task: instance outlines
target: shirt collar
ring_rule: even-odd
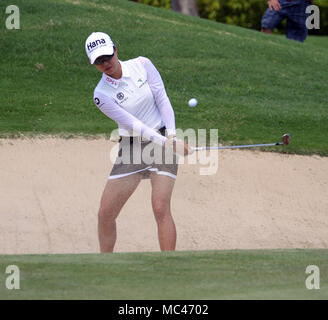
[[[119,60],[120,64],[121,64],[122,72],[122,78],[120,79],[125,78],[130,78],[130,73],[127,66],[126,66],[125,62],[123,62]]]
[[[103,74],[103,78],[107,84],[108,83],[111,86],[115,88],[117,88],[121,82],[125,82],[123,80],[123,78],[130,78],[130,74],[128,69],[125,63],[119,60],[120,65],[121,63],[122,73],[122,77],[119,79],[115,79],[109,76],[104,73]]]

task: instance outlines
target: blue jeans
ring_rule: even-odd
[[[262,18],[262,28],[264,28],[272,30],[276,28],[282,20],[287,19],[287,24],[286,26],[287,30],[286,34],[287,38],[303,42],[306,38],[308,34],[308,30],[306,26],[306,20],[309,15],[310,14],[306,14],[306,10],[307,6],[311,5],[311,2],[307,0],[279,0],[281,7],[278,11],[267,9]]]

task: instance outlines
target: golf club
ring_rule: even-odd
[[[225,146],[217,146],[211,147],[207,146],[203,147],[193,147],[192,150],[197,151],[205,150],[220,149],[225,149],[244,148],[255,147],[274,146],[287,145],[290,143],[290,139],[291,135],[289,133],[282,135],[282,142],[273,143],[261,144],[245,145]]]

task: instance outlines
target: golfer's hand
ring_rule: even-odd
[[[176,152],[179,154],[186,156],[192,154],[194,151],[186,142],[182,141],[177,141],[176,146]]]
[[[171,137],[166,141],[165,146],[168,147],[173,147],[174,154],[175,153],[179,155],[185,156],[193,153],[194,150],[185,142],[181,140],[178,140],[174,141],[174,137]]]
[[[268,0],[268,5],[270,9],[270,10],[274,10],[276,11],[280,10],[281,7],[279,1],[277,0]]]

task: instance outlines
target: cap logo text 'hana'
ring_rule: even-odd
[[[106,43],[105,39],[100,39],[93,42],[90,42],[87,46],[87,48],[89,51],[95,47],[101,44],[106,44]]]

